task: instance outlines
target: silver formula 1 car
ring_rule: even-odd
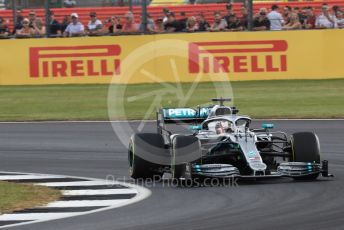
[[[314,180],[320,175],[326,177],[333,176],[328,173],[328,161],[321,161],[319,140],[316,134],[311,132],[301,132],[295,133],[290,136],[280,131],[272,131],[274,124],[262,124],[261,129],[250,129],[251,119],[247,116],[238,115],[238,109],[223,104],[231,99],[211,99],[219,104],[206,107],[199,107],[195,109],[187,108],[164,108],[157,112],[157,133],[136,133],[130,139],[128,155],[130,176],[135,179],[142,178],[151,178],[155,176],[162,176],[164,172],[171,173],[173,179],[208,178],[206,177],[250,179],[263,178],[290,177],[299,180]],[[189,127],[192,131],[188,134],[175,134],[166,128],[169,123],[180,124],[190,123]]]

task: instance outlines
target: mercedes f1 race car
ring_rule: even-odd
[[[224,103],[231,100],[221,98],[211,100],[217,104],[206,107],[190,108],[162,108],[157,113],[157,133],[137,133],[131,136],[128,154],[130,176],[135,179],[143,179],[161,176],[165,173],[171,173],[173,179],[186,179],[214,177],[219,178],[233,178],[246,179],[288,177],[298,180],[315,180],[320,175],[326,177],[333,176],[328,173],[328,164],[325,160],[321,162],[319,140],[316,134],[311,132],[297,132],[289,136],[285,133],[280,131],[272,131],[274,124],[263,124],[260,129],[250,129],[251,119],[247,116],[239,115],[236,107],[225,106]],[[170,124],[189,124],[190,134],[183,134],[173,133],[165,127]]]

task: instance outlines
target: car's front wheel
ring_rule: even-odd
[[[294,133],[291,138],[291,139],[292,154],[291,161],[296,162],[301,162],[320,163],[320,144],[318,138],[316,134],[311,132],[297,132],[299,133]],[[319,173],[314,173],[316,174],[311,174],[306,176],[296,177],[293,179],[300,180],[315,180],[319,175]]]

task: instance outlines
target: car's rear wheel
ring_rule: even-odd
[[[184,177],[185,179],[186,168],[188,163],[191,163],[184,160],[186,155],[193,156],[195,156],[196,160],[200,158],[201,157],[201,153],[200,142],[198,138],[194,136],[185,136],[181,135],[173,138],[172,143],[171,169],[172,179],[179,179]]]
[[[294,133],[291,138],[292,154],[292,156],[291,161],[296,162],[303,162],[320,163],[320,144],[318,138],[316,134],[311,132],[297,132],[299,133]],[[296,177],[293,179],[300,180],[315,180],[319,175],[319,173],[315,173],[317,174],[313,174],[305,176],[300,177]]]
[[[147,153],[160,155],[165,153],[166,151],[164,147],[164,141],[162,135],[155,133],[137,133],[132,136],[129,143],[128,154],[129,170],[129,174],[132,178],[137,179],[144,179],[158,177],[162,177],[163,172],[158,170],[162,167],[160,164],[153,163],[149,161],[146,157]]]

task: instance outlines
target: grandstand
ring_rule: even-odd
[[[181,17],[180,13],[184,11],[187,17],[196,15],[200,13],[204,14],[206,19],[211,23],[213,22],[213,15],[214,11],[219,11],[223,14],[226,14],[226,4],[223,3],[219,4],[201,4],[187,5],[183,4],[173,5],[168,5],[149,6],[148,11],[153,18],[154,19],[163,16],[162,9],[167,6],[171,11],[175,13],[177,19]],[[97,12],[99,19],[103,21],[114,15],[123,16],[129,11],[129,7],[125,6],[123,7],[97,7],[75,8],[53,8],[51,9],[55,14],[57,20],[61,22],[64,16],[69,15],[73,12],[77,12],[79,15],[80,21],[85,24],[89,21],[89,13],[93,11]],[[336,0],[334,1],[315,1],[311,2],[307,1],[301,2],[258,2],[253,5],[254,12],[258,12],[259,9],[263,7],[270,9],[272,4],[277,4],[281,7],[288,5],[292,7],[303,7],[310,6],[315,9],[315,13],[319,13],[321,10],[322,3],[327,3],[331,5],[337,5],[344,8],[344,0]],[[13,19],[12,10],[0,10],[0,16],[4,17],[8,22],[9,27],[13,29]],[[141,13],[141,6],[134,6],[133,11],[136,22],[139,22]],[[233,12],[240,15],[240,8],[244,5],[241,3],[233,3]],[[44,20],[45,16],[45,12],[44,9],[36,9],[36,15]],[[25,17],[31,9],[22,10]]]

